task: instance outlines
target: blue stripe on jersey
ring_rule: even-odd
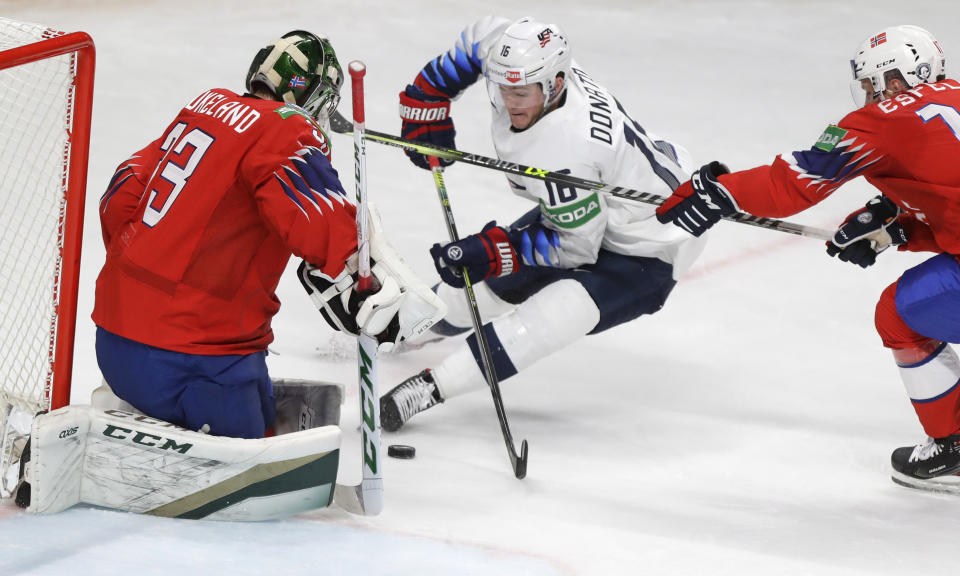
[[[448,53],[442,54],[429,62],[422,70],[423,75],[431,85],[450,97],[456,96],[477,80],[482,70],[482,59],[477,56],[479,43],[474,43],[471,48],[472,54],[468,54],[458,46],[454,47],[452,59]]]
[[[110,182],[108,183],[107,190],[101,198],[106,197],[110,193],[115,192],[117,187],[120,185],[117,181],[127,172],[132,170],[132,166],[128,164],[120,165],[112,177]]]
[[[308,189],[318,193],[328,199],[330,198],[324,183],[312,169],[305,159],[297,158],[292,158],[293,164],[300,176],[303,178]],[[316,202],[315,196],[310,195],[311,200]]]
[[[299,208],[304,214],[306,216],[307,214],[302,204],[290,186],[275,172],[274,175],[280,184],[284,192]]]
[[[536,261],[533,252],[533,244],[530,239],[528,234],[524,232],[521,236],[521,242],[520,251],[523,262],[528,265],[536,265]]]
[[[322,213],[318,198],[314,195],[310,185],[305,180],[301,174],[287,166],[284,166],[283,168],[287,176],[297,192],[315,206],[316,209]]]
[[[806,151],[792,152],[796,161],[796,165],[806,173],[817,176],[826,180],[836,180],[848,165],[855,154],[845,148],[838,147],[829,152],[814,148]]]
[[[125,167],[117,172],[114,177],[110,186],[100,199],[101,212],[106,212],[110,200],[119,188],[130,178],[134,175],[130,167]],[[123,178],[116,182],[116,177],[124,171],[129,171],[130,173],[126,174]]]
[[[671,190],[675,190],[680,186],[680,181],[676,174],[667,166],[657,161],[656,157],[651,149],[647,145],[647,134],[640,124],[631,118],[618,100],[614,98],[617,107],[623,115],[625,119],[624,126],[624,138],[628,144],[639,149],[645,157],[656,175],[668,185]]]
[[[672,160],[679,166],[679,156],[677,152],[675,147],[670,143],[666,141],[659,140],[653,142],[654,147],[656,148]]]
[[[560,245],[558,235],[555,231],[542,229],[537,230],[535,245],[537,250],[546,266],[556,267],[559,263],[557,258],[559,246]]]
[[[814,147],[809,150],[792,153],[793,162],[790,162],[794,169],[801,173],[801,178],[811,178],[811,184],[819,184],[830,183],[832,188],[857,176],[870,165],[883,157],[874,153],[874,149],[863,150],[863,145],[853,147],[856,142],[856,137],[849,140],[842,142],[830,151],[825,151]]]

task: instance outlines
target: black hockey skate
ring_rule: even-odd
[[[926,442],[913,447],[900,447],[891,454],[891,464],[893,468],[892,480],[896,483],[904,486],[934,491],[960,493],[960,434],[937,439],[928,438]]]
[[[443,401],[431,371],[427,369],[409,378],[391,390],[380,399],[380,407],[381,427],[388,432],[394,432],[398,430],[414,415]]]

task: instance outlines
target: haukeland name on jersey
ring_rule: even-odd
[[[206,91],[189,104],[184,109],[201,114],[207,115],[219,120],[231,127],[238,133],[244,132],[260,118],[260,113],[249,106],[242,103],[238,100],[234,100],[223,94],[212,91]]]

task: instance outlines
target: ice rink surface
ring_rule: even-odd
[[[80,507],[51,517],[32,517],[0,506],[0,575],[18,575],[511,574],[550,575],[894,575],[956,572],[955,538],[960,527],[960,500],[903,489],[889,480],[889,452],[923,438],[890,356],[873,330],[873,307],[882,289],[924,256],[888,253],[867,271],[827,258],[820,242],[726,222],[715,229],[705,252],[659,313],[581,341],[502,385],[514,436],[530,442],[529,474],[524,481],[513,479],[489,394],[461,397],[424,414],[384,442],[416,445],[414,461],[384,459],[386,508],[381,516],[361,519],[332,508],[282,522],[239,524],[168,520]],[[960,53],[960,5],[953,0],[910,2],[849,0],[781,1],[494,1],[216,2],[205,0],[27,0],[0,2],[0,16],[90,33],[97,46],[97,72],[73,398],[83,404],[100,378],[94,357],[93,286],[104,256],[96,214],[97,200],[118,162],[159,135],[180,108],[208,87],[240,89],[250,61],[262,44],[298,27],[329,35],[344,65],[354,58],[367,62],[367,126],[398,134],[397,94],[429,59],[453,46],[463,26],[485,15],[533,16],[564,28],[580,65],[615,94],[644,128],[687,146],[697,165],[719,158],[735,170],[770,162],[777,153],[811,147],[826,126],[851,110],[848,61],[861,40],[890,25],[911,23],[931,29],[947,52],[949,73]],[[290,272],[282,281],[269,369],[275,377],[327,379],[347,384],[341,481],[360,479],[353,343],[330,332]],[[380,207],[389,237],[417,271],[435,280],[427,249],[446,234],[432,180],[396,150],[369,144],[369,194]],[[467,165],[447,170],[447,183],[459,230],[469,234],[493,218],[507,223],[531,206],[510,194],[502,175]],[[485,90],[479,84],[453,105],[459,148],[492,156]],[[863,182],[852,184],[794,221],[831,228],[875,193]],[[456,343],[446,342],[380,361],[382,391],[443,358]],[[349,191],[353,169],[350,137],[335,136],[333,157]]]

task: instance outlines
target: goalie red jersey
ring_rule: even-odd
[[[777,157],[772,165],[720,176],[719,180],[736,199],[743,211],[759,216],[780,217],[795,214],[823,200],[842,184],[861,175],[903,210],[899,220],[906,230],[908,242],[900,249],[960,254],[960,166],[956,159],[960,157],[960,84],[953,79],[933,84],[921,84],[897,96],[852,112],[836,126],[830,126],[810,150]]]
[[[93,318],[97,325],[117,335],[163,349],[196,354],[243,354],[263,350],[272,339],[271,319],[280,307],[274,291],[292,253],[335,276],[357,247],[355,211],[329,161],[329,143],[318,125],[299,108],[274,101],[239,96],[225,89],[208,90],[184,108],[161,137],[120,165],[100,202],[102,232],[107,251],[106,263],[98,278]]]

